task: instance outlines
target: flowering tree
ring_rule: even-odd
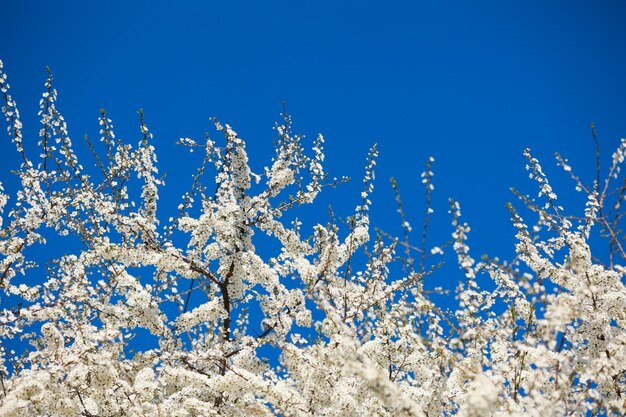
[[[626,311],[620,205],[626,190],[620,171],[626,150],[626,141],[622,140],[605,179],[599,178],[587,188],[560,156],[558,161],[589,199],[583,216],[566,216],[537,160],[526,150],[530,175],[539,185],[539,203],[518,193],[524,206],[538,218],[530,228],[509,205],[517,235],[517,257],[510,263],[487,259],[475,262],[467,244],[469,226],[461,220],[459,204],[451,201],[452,239],[439,247],[426,247],[432,185],[431,158],[423,175],[428,200],[421,248],[409,243],[411,229],[397,193],[405,236],[393,239],[381,232],[370,246],[369,208],[376,154],[375,147],[367,158],[362,200],[343,228],[331,220],[305,231],[299,221],[283,221],[284,213],[313,202],[325,186],[336,185],[325,174],[322,135],[307,153],[300,137],[292,133],[289,116],[277,127],[276,154],[269,168],[258,174],[251,172],[244,142],[229,125],[214,124],[224,137],[221,141],[181,139],[180,144],[205,156],[173,219],[159,219],[157,207],[161,185],[151,133],[140,116],[141,141],[134,146],[116,138],[111,120],[101,112],[100,143],[87,140],[96,169],[83,169],[56,104],[57,94],[48,75],[40,105],[40,155],[34,160],[23,147],[20,117],[0,62],[0,82],[9,134],[21,159],[18,191],[10,195],[0,192],[0,383],[0,416],[403,416],[517,416],[624,415],[626,411]],[[424,285],[437,267],[429,256],[445,252],[456,255],[462,278],[456,292],[457,310],[453,313],[436,305]],[[604,263],[592,255],[587,242],[595,226],[606,235],[608,259]],[[39,265],[52,241],[80,239],[73,251]],[[280,252],[272,258],[254,244],[254,235],[264,235],[280,243]],[[493,281],[491,290],[480,289],[476,279],[481,273]],[[278,359],[264,360],[263,350],[278,350]],[[215,181],[206,181],[207,172],[215,172]],[[189,304],[190,294],[201,301]]]

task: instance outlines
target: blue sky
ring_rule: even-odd
[[[164,204],[178,205],[177,192],[188,188],[190,156],[172,145],[179,137],[202,138],[205,131],[212,131],[210,115],[230,124],[247,140],[253,167],[260,171],[272,155],[273,126],[285,100],[298,130],[312,139],[318,131],[327,137],[328,170],[332,176],[349,175],[355,182],[327,193],[310,217],[324,223],[329,202],[345,217],[359,200],[360,181],[368,148],[378,142],[380,151],[372,222],[392,232],[401,232],[388,177],[397,177],[411,222],[419,229],[423,215],[423,193],[418,177],[428,156],[435,156],[434,242],[448,238],[447,197],[461,201],[464,217],[472,226],[471,245],[477,257],[483,253],[511,255],[514,231],[503,203],[511,199],[509,185],[535,192],[524,170],[523,148],[530,147],[553,177],[557,192],[574,188],[552,163],[554,150],[562,153],[588,182],[593,178],[594,148],[588,124],[595,122],[607,156],[626,133],[626,25],[626,7],[622,1],[475,1],[469,2],[435,1],[372,2],[362,1],[177,2],[3,2],[0,29],[0,53],[30,138],[35,144],[37,103],[42,92],[46,66],[51,66],[59,94],[59,107],[68,121],[71,135],[77,143],[85,133],[97,138],[99,109],[105,108],[117,127],[117,134],[135,143],[140,139],[136,110],[143,108],[160,156],[161,170],[168,174]],[[2,178],[18,164],[7,138],[0,143]]]

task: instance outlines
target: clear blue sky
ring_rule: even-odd
[[[97,138],[99,109],[104,107],[115,121],[118,135],[137,143],[139,136],[136,111],[141,107],[155,137],[162,170],[168,173],[169,186],[177,187],[189,178],[187,154],[175,151],[172,143],[181,136],[201,139],[210,126],[209,115],[229,123],[248,141],[253,166],[259,170],[270,161],[273,130],[284,99],[298,130],[312,138],[319,131],[327,137],[328,169],[333,176],[361,177],[368,147],[378,141],[380,150],[373,222],[389,230],[400,231],[388,179],[392,174],[398,178],[412,222],[418,229],[423,214],[423,194],[418,177],[429,154],[435,157],[435,206],[440,224],[433,225],[441,240],[447,232],[446,200],[451,195],[462,203],[464,217],[472,226],[474,254],[511,254],[514,231],[503,203],[512,198],[507,189],[513,185],[533,191],[524,170],[523,148],[530,147],[543,160],[547,172],[553,172],[552,153],[559,150],[587,180],[593,179],[593,145],[588,124],[595,122],[606,153],[610,151],[626,133],[626,5],[620,1],[412,1],[394,2],[348,1],[260,1],[130,2],[4,1],[0,9],[0,54],[33,144],[38,126],[36,113],[47,66],[52,68],[59,93],[59,108],[67,119],[75,142],[86,133]],[[358,200],[361,184],[359,180],[330,193],[320,206],[318,222],[326,222],[326,205],[331,201],[344,217]],[[2,176],[17,163],[7,139],[0,143]],[[554,180],[573,188],[559,173]]]

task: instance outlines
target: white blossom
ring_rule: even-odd
[[[16,191],[7,192],[0,183],[0,416],[312,416],[513,416],[626,415],[626,269],[620,210],[624,189],[612,183],[625,159],[626,141],[621,140],[605,180],[586,187],[563,158],[558,161],[588,197],[583,214],[567,215],[536,158],[526,151],[530,176],[538,185],[539,201],[519,195],[535,222],[528,224],[512,204],[508,205],[516,233],[515,258],[510,262],[485,256],[479,261],[470,248],[470,225],[461,219],[460,203],[450,199],[451,234],[436,246],[425,242],[434,180],[431,156],[421,177],[427,197],[421,248],[409,240],[418,222],[405,213],[394,181],[404,240],[381,232],[372,240],[370,212],[373,197],[377,148],[373,147],[366,159],[362,191],[353,211],[340,222],[320,209],[313,223],[296,218],[299,205],[314,203],[322,189],[345,180],[326,181],[324,139],[320,134],[308,147],[304,136],[294,134],[288,114],[276,128],[275,156],[257,175],[251,169],[245,142],[228,124],[214,123],[224,139],[202,143],[184,137],[178,143],[205,155],[175,213],[165,222],[159,203],[163,184],[151,135],[140,111],[140,143],[128,145],[113,133],[113,123],[102,110],[99,120],[100,142],[90,143],[96,160],[82,163],[57,104],[58,96],[49,73],[40,103],[39,160],[33,164],[24,150],[21,121],[0,60],[0,84],[9,134],[23,163],[17,173]],[[439,259],[459,266],[439,271],[445,279],[438,280]],[[451,311],[434,301],[446,296],[456,307]],[[598,249],[596,233],[607,238],[605,253]],[[47,249],[69,242],[62,254]],[[277,245],[273,253],[262,243],[271,240]],[[423,259],[419,267],[412,261],[416,253]]]

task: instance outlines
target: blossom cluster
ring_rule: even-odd
[[[104,110],[99,118],[100,142],[87,141],[96,170],[84,170],[57,105],[57,94],[49,73],[40,104],[39,154],[33,160],[23,145],[21,119],[0,62],[0,84],[9,134],[21,159],[18,190],[10,195],[0,186],[0,416],[439,416],[549,416],[626,415],[626,271],[619,209],[626,187],[612,188],[624,161],[624,140],[615,154],[606,181],[587,188],[564,161],[562,165],[589,199],[583,216],[566,216],[537,159],[526,150],[531,178],[539,185],[539,201],[520,195],[527,211],[539,220],[530,228],[518,210],[509,205],[517,240],[515,260],[509,263],[493,259],[474,260],[469,245],[470,226],[462,220],[459,202],[450,201],[452,230],[449,242],[431,247],[426,238],[433,186],[432,157],[421,179],[426,187],[427,205],[420,247],[410,244],[412,229],[396,192],[404,238],[391,238],[382,232],[371,242],[370,210],[377,153],[375,146],[367,158],[361,198],[343,228],[332,218],[307,228],[285,214],[315,200],[324,187],[338,185],[324,171],[324,139],[320,134],[308,150],[303,136],[294,134],[288,114],[276,128],[275,156],[261,174],[253,173],[244,141],[231,126],[214,121],[222,140],[182,138],[179,144],[205,153],[204,158],[174,217],[160,218],[158,204],[164,184],[159,175],[151,134],[140,111],[140,139],[136,145],[120,140]],[[439,265],[428,261],[449,258],[459,265],[455,312],[438,306],[426,284]],[[608,261],[601,261],[588,242],[595,227],[608,237]],[[69,253],[41,260],[53,239],[75,239]],[[259,235],[278,242],[280,250],[272,256],[257,243]],[[276,358],[267,360],[267,350],[280,352]],[[482,288],[480,278],[489,278],[491,287]]]

